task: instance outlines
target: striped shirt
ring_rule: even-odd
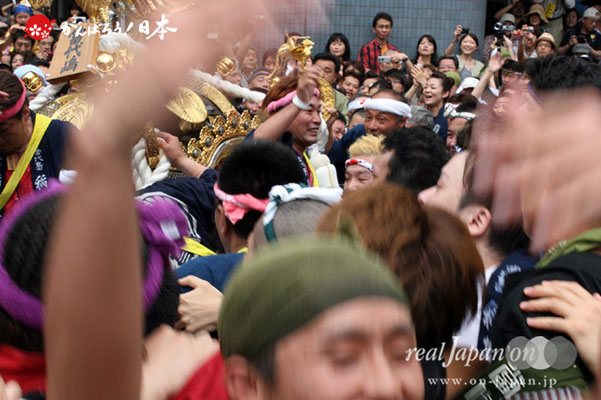
[[[379,65],[377,60],[380,55],[382,55],[382,49],[376,38],[370,42],[363,45],[360,50],[358,57],[358,61],[360,61],[363,65],[366,70],[372,70],[376,72],[376,73],[380,73]],[[387,42],[388,50],[399,52],[399,50]]]

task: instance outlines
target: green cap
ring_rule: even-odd
[[[459,87],[461,83],[462,80],[460,74],[454,71],[448,71],[446,72],[445,73],[446,77],[450,78],[451,79],[454,81],[456,86]]]
[[[409,307],[407,299],[397,277],[392,274],[378,257],[362,249],[358,243],[340,238],[322,237],[303,240],[285,240],[256,253],[238,269],[226,288],[220,312],[218,326],[221,350],[225,359],[233,355],[240,355],[251,361],[255,360],[280,340],[308,323],[323,312],[341,303],[360,297],[385,297],[393,299]]]

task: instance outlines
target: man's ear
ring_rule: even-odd
[[[407,117],[398,117],[398,122],[397,127],[400,129],[405,127],[408,119]]]
[[[372,27],[372,31],[375,35],[376,33],[376,28],[374,27]]]
[[[228,220],[223,209],[223,204],[218,204],[215,210],[215,223],[219,237],[223,239],[228,232],[231,227],[231,225]]]
[[[479,238],[485,235],[488,231],[492,222],[492,215],[488,209],[479,205],[468,205],[460,211],[462,218],[466,224],[470,233],[473,238]]]
[[[246,359],[241,356],[230,356],[225,362],[224,374],[225,382],[230,400],[259,400],[261,391],[260,386],[260,380],[254,367]]]
[[[25,104],[22,109],[22,113],[21,118],[24,122],[25,121],[30,118],[30,112],[29,105],[27,104]]]

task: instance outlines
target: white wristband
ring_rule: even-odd
[[[296,93],[292,100],[292,102],[295,106],[301,110],[307,110],[309,109],[311,105],[310,102],[304,102],[299,98],[297,94]]]

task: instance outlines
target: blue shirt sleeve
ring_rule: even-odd
[[[201,257],[191,260],[174,271],[179,279],[191,275],[195,276],[208,282],[219,291],[223,291],[231,275],[240,264],[245,253],[232,253],[230,254],[221,254],[213,256]],[[180,287],[181,293],[186,293],[192,289],[188,287]]]

